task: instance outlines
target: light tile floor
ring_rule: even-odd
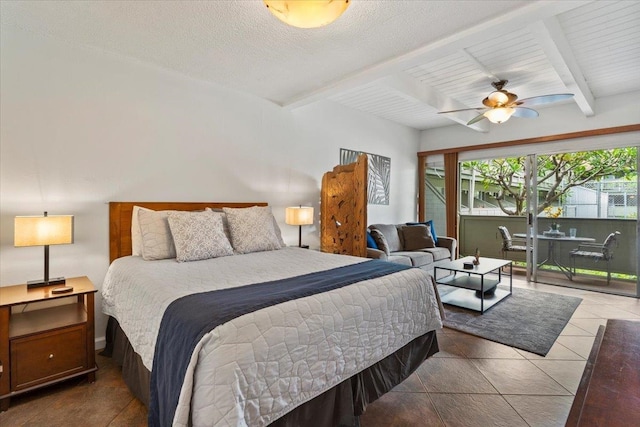
[[[415,373],[391,392],[369,406],[361,421],[362,427],[393,426],[534,426],[547,427],[564,425],[599,325],[604,324],[608,318],[640,319],[640,300],[546,285],[528,284],[521,280],[514,280],[514,286],[581,297],[583,301],[547,356],[543,357],[445,328],[438,335],[441,351],[423,363]],[[129,391],[122,380],[120,370],[110,359],[97,356],[99,368],[96,383],[90,384],[83,380],[74,380],[14,398],[9,410],[0,414],[0,427],[17,426],[146,426],[146,409]]]

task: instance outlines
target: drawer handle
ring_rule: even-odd
[[[48,358],[51,359],[55,358],[54,357],[54,354],[50,354]]]

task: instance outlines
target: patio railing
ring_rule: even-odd
[[[560,224],[560,230],[569,235],[569,228],[577,228],[577,236],[594,238],[596,242],[603,242],[610,233],[616,231],[621,232],[611,265],[612,272],[627,275],[637,275],[637,244],[636,219],[560,218],[552,220]],[[525,217],[460,215],[459,243],[460,256],[473,254],[476,248],[480,250],[481,256],[501,258],[502,240],[497,226],[503,225],[507,227],[511,234],[518,233],[526,233],[527,226]],[[577,242],[561,242],[557,248],[556,254],[558,261],[567,266],[571,265],[570,251],[578,246]],[[606,263],[580,260],[577,264],[577,268],[606,272]],[[549,229],[552,219],[548,218],[539,218],[539,233]],[[547,253],[547,245],[543,242],[538,243],[539,258],[543,260]],[[509,259],[525,261],[524,253],[521,256],[510,254]]]

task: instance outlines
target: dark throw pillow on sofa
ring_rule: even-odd
[[[438,240],[434,225],[433,220],[429,220],[425,222],[409,222],[405,224],[408,225],[425,225],[429,227],[430,227],[431,234],[434,242],[435,243],[437,244]]]
[[[376,244],[378,249],[384,252],[388,257],[390,253],[389,246],[385,237],[380,231],[376,229],[372,229],[370,232],[371,235]]]
[[[434,248],[435,246],[434,240],[431,233],[430,227],[423,225],[407,225],[402,228],[402,231],[404,239],[404,250],[411,251],[426,248]]]

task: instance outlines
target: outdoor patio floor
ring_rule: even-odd
[[[538,270],[537,281],[540,283],[591,291],[617,294],[621,294],[627,296],[635,296],[637,283],[635,281],[612,278],[609,284],[607,284],[606,276],[598,276],[578,273],[571,281],[562,273],[558,271],[542,270]],[[516,268],[516,274],[524,280],[525,273],[524,269]]]

